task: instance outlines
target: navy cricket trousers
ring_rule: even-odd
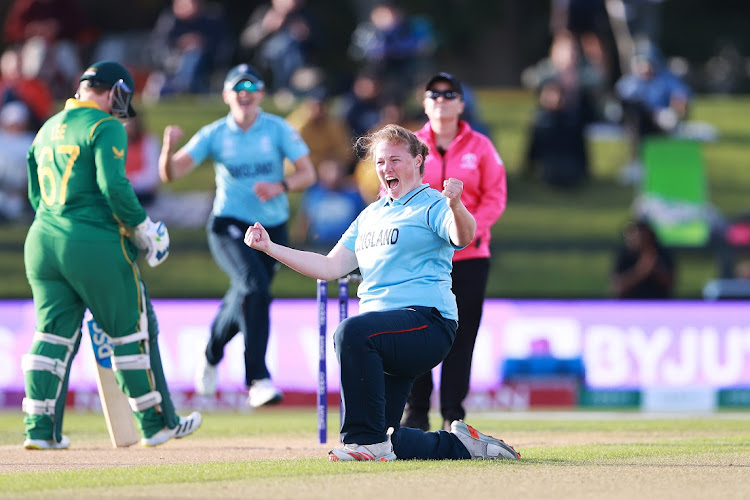
[[[396,455],[400,458],[469,458],[468,453],[456,436],[444,431],[429,433],[413,429],[400,429],[399,424],[414,378],[440,363],[449,352],[455,338],[457,321],[444,319],[436,308],[413,306],[395,310],[368,312],[353,316],[340,323],[334,334],[334,345],[340,366],[341,391],[343,410],[341,436],[343,443],[372,444],[386,441],[388,426],[396,429],[392,438]]]
[[[216,263],[230,277],[230,287],[224,296],[218,313],[211,326],[211,335],[206,350],[206,360],[214,366],[223,359],[225,345],[240,331],[244,332],[245,349],[246,384],[249,388],[253,381],[270,377],[265,360],[270,327],[271,282],[279,265],[277,261],[264,253],[248,247],[243,241],[245,233],[250,224],[231,218],[211,216],[207,227],[209,248]],[[273,242],[285,245],[287,241],[286,226],[282,225],[266,228]]]

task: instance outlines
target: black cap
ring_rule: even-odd
[[[440,72],[430,78],[425,86],[425,90],[430,90],[435,83],[441,81],[446,82],[450,84],[453,90],[463,96],[462,84],[456,77],[449,73],[444,72]]]
[[[256,69],[248,64],[240,64],[230,69],[224,80],[224,91],[232,90],[236,84],[244,80],[249,81],[254,84],[257,90],[264,90],[264,82],[259,73]]]
[[[113,61],[100,61],[88,67],[80,77],[79,82],[89,80],[103,84],[111,87],[121,80],[128,88],[132,96],[135,91],[135,83],[131,74],[124,66],[117,62]],[[136,113],[131,104],[128,103],[127,112],[129,117],[134,117]]]

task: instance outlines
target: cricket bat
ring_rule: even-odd
[[[119,387],[116,381],[112,367],[111,357],[113,353],[113,346],[109,337],[99,326],[93,318],[87,322],[97,367],[97,385],[103,412],[112,444],[114,448],[131,446],[139,441],[139,434],[135,427],[131,409],[126,396]]]

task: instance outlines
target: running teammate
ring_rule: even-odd
[[[270,286],[278,265],[275,260],[242,244],[245,231],[256,222],[263,224],[276,241],[286,242],[289,213],[288,192],[304,190],[315,182],[315,171],[309,156],[309,149],[299,134],[282,118],[265,112],[259,107],[265,94],[265,84],[255,69],[245,63],[231,69],[226,76],[222,96],[230,111],[228,116],[203,127],[177,153],[172,152],[183,134],[182,129],[174,125],[166,126],[160,160],[160,175],[165,182],[180,178],[208,158],[213,158],[216,177],[216,196],[207,228],[209,247],[216,263],[229,276],[231,284],[223,299],[218,313],[212,324],[210,337],[196,374],[196,391],[203,395],[214,395],[217,389],[217,366],[223,357],[226,344],[240,331],[244,332],[246,381],[249,392],[249,404],[253,407],[281,402],[283,394],[272,382],[265,358],[269,335]],[[285,179],[284,158],[294,162],[295,172]]]

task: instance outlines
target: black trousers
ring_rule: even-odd
[[[489,271],[490,259],[471,259],[454,262],[452,275],[453,283],[452,289],[457,301],[459,320],[456,338],[450,352],[442,363],[440,390],[440,408],[443,419],[449,424],[454,420],[465,418],[463,402],[469,392],[471,366],[474,347],[481,319]],[[428,425],[428,416],[433,385],[432,372],[426,372],[416,378],[408,399],[408,411],[402,425],[423,428]]]
[[[244,244],[243,237],[250,224],[235,219],[220,217],[211,217],[208,224],[208,241],[210,250],[216,263],[230,277],[230,287],[224,296],[218,313],[211,326],[211,334],[205,354],[208,362],[214,366],[223,359],[225,345],[240,331],[244,333],[245,347],[246,383],[248,387],[256,380],[270,378],[265,359],[270,327],[271,282],[279,265],[275,259]],[[282,225],[266,228],[273,241],[282,244],[286,244],[287,238],[286,225]]]

